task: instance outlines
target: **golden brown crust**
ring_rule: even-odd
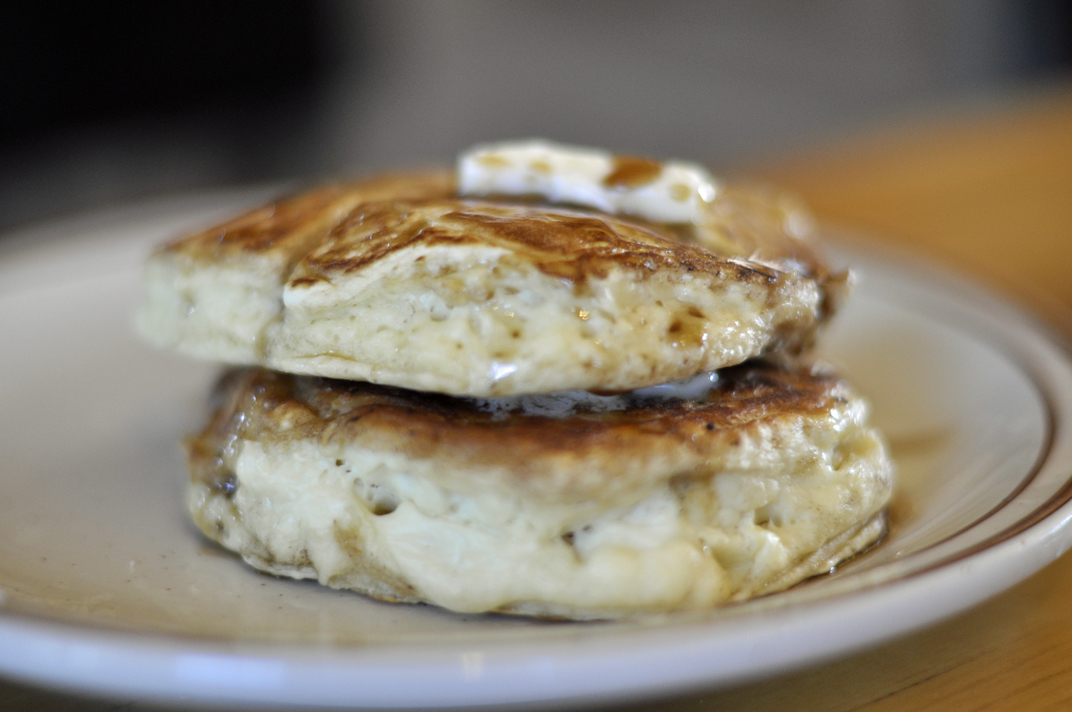
[[[449,172],[422,173],[385,175],[345,184],[332,184],[280,198],[231,220],[198,233],[175,240],[163,246],[160,251],[184,256],[196,261],[211,262],[258,255],[275,257],[287,264],[292,264],[314,247],[352,208],[365,202],[393,198],[425,198],[450,196],[455,192],[455,180]]]
[[[345,218],[321,246],[310,253],[298,266],[289,283],[291,287],[306,285],[337,275],[353,273],[402,250],[416,246],[455,245],[478,245],[501,248],[510,255],[509,261],[536,268],[549,275],[581,285],[588,278],[604,278],[611,269],[626,269],[641,277],[662,271],[697,272],[742,279],[778,280],[778,271],[766,267],[723,260],[704,247],[682,242],[651,227],[607,215],[543,206],[511,205],[456,199],[432,201],[396,201],[363,204]]]
[[[781,270],[794,271],[822,282],[842,277],[833,273],[816,250],[814,220],[802,202],[792,194],[772,187],[740,181],[722,184],[713,200],[704,206],[701,220],[696,224],[676,224],[654,223],[635,216],[619,217],[623,220],[680,241],[700,246],[723,258],[737,258],[774,266]],[[633,187],[644,184],[661,170],[661,164],[650,160],[627,158],[618,158],[614,171],[604,180],[604,184]],[[547,207],[542,196],[490,195],[484,198],[491,202]],[[582,206],[574,206],[579,210],[591,210]]]
[[[732,184],[723,187],[709,207],[707,220],[699,226],[672,226],[547,205],[514,196],[480,200],[456,200],[456,181],[449,171],[433,171],[382,175],[352,182],[324,185],[305,192],[285,196],[221,224],[165,244],[158,251],[202,262],[233,260],[253,256],[270,256],[292,265],[308,253],[311,271],[343,269],[349,272],[413,241],[433,242],[485,241],[520,249],[550,273],[576,280],[583,279],[587,267],[602,269],[612,262],[651,269],[668,264],[710,270],[713,256],[757,260],[750,269],[770,277],[769,266],[796,271],[824,281],[831,275],[807,240],[806,213],[787,196],[772,191]],[[608,181],[632,185],[658,164],[640,159],[621,159]],[[442,225],[421,224],[419,212],[438,211]],[[369,241],[367,246],[352,244],[359,239]]]
[[[559,468],[541,464],[650,457],[671,448],[707,455],[736,448],[757,424],[772,425],[782,420],[820,416],[848,401],[845,385],[836,377],[806,369],[787,369],[764,363],[752,363],[723,370],[708,396],[700,400],[642,400],[626,410],[594,411],[579,405],[577,413],[565,418],[488,411],[472,400],[360,382],[298,376],[256,368],[231,371],[221,380],[216,396],[220,404],[206,430],[187,444],[194,476],[220,493],[233,486],[233,477],[223,466],[225,450],[239,438],[263,441],[313,439],[343,443],[366,443],[374,449],[388,449],[418,460],[439,457],[459,465],[501,467],[525,480]]]

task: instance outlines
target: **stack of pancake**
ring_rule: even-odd
[[[785,196],[719,183],[694,163],[658,163],[536,141],[477,147],[462,156],[456,171],[382,176],[287,197],[221,225],[160,247],[149,259],[139,328],[152,342],[233,366],[220,381],[207,429],[189,440],[189,511],[202,532],[262,571],[356,590],[383,600],[431,603],[461,612],[497,611],[566,618],[608,618],[712,607],[785,588],[831,568],[881,538],[893,471],[878,434],[866,424],[867,406],[844,381],[808,360],[808,350],[847,292],[847,275],[831,273],[814,253],[807,216]]]

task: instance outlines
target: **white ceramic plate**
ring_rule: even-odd
[[[825,340],[824,352],[873,400],[875,420],[892,442],[901,475],[886,543],[835,573],[784,593],[707,614],[616,624],[544,623],[500,616],[458,616],[427,607],[383,604],[309,583],[267,578],[203,542],[182,515],[180,436],[196,427],[215,368],[149,350],[134,338],[129,322],[138,295],[139,265],[152,244],[260,197],[247,194],[174,201],[54,224],[0,243],[0,675],[84,692],[172,701],[365,706],[443,706],[530,702],[581,702],[662,694],[737,682],[849,652],[961,611],[1025,577],[1066,551],[1072,537],[1072,366],[1067,352],[1037,322],[976,288],[918,265],[845,250],[863,279],[854,300]]]

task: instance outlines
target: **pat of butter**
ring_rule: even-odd
[[[460,194],[472,196],[497,195],[538,195],[551,202],[586,206],[610,213],[633,215],[653,222],[698,224],[702,222],[704,206],[713,200],[717,191],[716,180],[701,165],[680,161],[654,162],[636,158],[618,157],[604,150],[563,145],[541,140],[529,140],[479,145],[462,154],[458,161],[458,177]]]
[[[519,412],[525,415],[561,419],[573,417],[583,412],[603,412],[622,411],[636,406],[638,402],[676,399],[698,401],[703,400],[718,383],[718,373],[713,371],[702,373],[676,381],[643,388],[615,395],[601,395],[579,390],[467,399],[481,410],[491,413],[496,420],[505,419],[509,414]]]

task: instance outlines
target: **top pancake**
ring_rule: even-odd
[[[139,315],[139,328],[153,341],[199,357],[234,364],[261,364],[283,371],[381,383],[457,395],[488,396],[576,389],[623,391],[674,380],[760,356],[796,354],[807,347],[844,292],[845,275],[832,277],[791,224],[798,211],[780,197],[728,185],[704,209],[702,221],[672,226],[515,197],[459,198],[452,175],[445,172],[395,175],[327,187],[276,201],[225,224],[162,246],[147,262],[146,300]]]

